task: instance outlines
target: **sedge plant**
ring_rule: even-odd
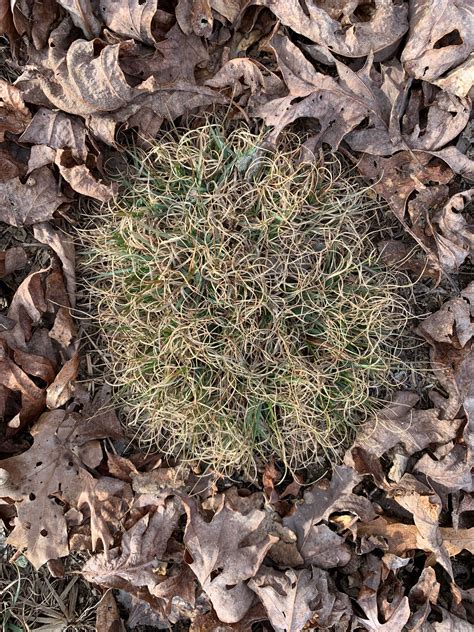
[[[357,179],[348,175],[335,156],[325,161],[305,160],[297,140],[287,133],[277,150],[264,150],[261,138],[242,126],[227,133],[221,126],[209,123],[184,133],[166,133],[146,148],[129,151],[130,168],[119,176],[121,195],[90,217],[90,224],[82,232],[82,275],[86,280],[106,347],[107,375],[128,426],[142,444],[187,462],[203,462],[221,474],[239,470],[252,477],[261,461],[273,455],[292,471],[337,453],[353,429],[380,404],[376,396],[388,384],[393,367],[399,364],[397,349],[407,320],[407,302],[400,296],[398,275],[382,267],[371,233],[378,202]]]

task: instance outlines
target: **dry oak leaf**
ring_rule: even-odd
[[[61,304],[60,307],[74,307],[76,298],[75,258],[75,251],[74,242],[63,233],[54,229],[50,223],[36,223],[33,229],[35,239],[51,248],[55,253],[61,262],[64,277],[67,289],[69,305]]]
[[[399,556],[404,556],[415,549],[427,550],[424,544],[419,538],[419,533],[416,526],[402,523],[390,522],[386,519],[380,516],[375,519],[366,523],[358,523],[357,528],[357,538],[377,538],[377,548],[380,548],[380,537],[386,541],[386,549],[392,554]],[[466,529],[457,529],[449,527],[441,527],[440,532],[444,546],[450,557],[457,555],[463,550],[472,552],[474,548],[474,528]]]
[[[326,572],[316,568],[297,570],[289,569],[285,573],[263,566],[256,575],[248,583],[251,589],[258,595],[264,606],[271,624],[277,632],[298,632],[303,629],[308,622],[320,629],[326,629],[338,624],[340,619],[345,617],[349,619],[351,611],[349,599],[337,591],[330,581]]]
[[[358,496],[352,493],[353,488],[360,482],[361,478],[352,468],[337,465],[333,470],[332,479],[330,485],[317,484],[304,494],[304,502],[297,504],[293,513],[282,520],[283,525],[293,531],[297,537],[297,545],[300,552],[303,556],[321,555],[323,551],[318,551],[317,538],[320,531],[314,527],[324,520],[328,520],[332,513],[339,512],[353,515],[355,519],[366,521],[373,519],[376,515],[370,501],[362,496]],[[348,556],[345,548],[340,541],[338,547],[334,552],[335,556],[340,556],[341,562]]]
[[[472,53],[465,62],[455,68],[445,76],[444,76],[432,82],[443,90],[459,97],[464,98],[468,96],[474,84],[474,53]]]
[[[404,220],[408,200],[415,194],[425,190],[430,183],[445,184],[451,181],[453,174],[450,168],[443,165],[433,163],[433,157],[429,153],[417,151],[401,151],[393,156],[386,158],[375,156],[364,155],[358,163],[358,168],[363,175],[373,182],[373,189],[386,200],[395,214],[400,220]]]
[[[394,589],[392,597],[389,603],[390,606],[388,610],[389,617],[385,617],[385,622],[380,622],[380,615],[387,604],[382,595],[379,599],[379,592],[383,579],[383,562],[372,555],[367,557],[366,566],[363,572],[363,584],[358,596],[357,602],[364,612],[366,618],[357,618],[358,622],[368,630],[376,632],[401,632],[405,630],[405,626],[410,616],[410,610],[408,597],[400,595]]]
[[[88,153],[86,145],[85,129],[83,121],[79,118],[68,115],[58,111],[52,111],[47,108],[41,107],[37,112],[20,138],[21,142],[30,143],[34,145],[44,145],[54,149],[70,149],[74,158],[85,161]]]
[[[3,79],[0,79],[0,142],[4,141],[6,131],[16,134],[20,134],[26,127],[31,119],[31,115],[23,100],[20,90]]]
[[[74,383],[77,377],[80,359],[79,353],[77,350],[72,357],[66,362],[57,375],[53,383],[48,386],[46,390],[46,405],[51,410],[58,408],[66,404],[72,398],[74,391]]]
[[[474,198],[474,188],[458,193],[451,197],[441,210],[437,214],[432,221],[439,226],[439,232],[434,233],[439,258],[443,263],[444,269],[449,272],[455,272],[468,256],[474,259],[474,221],[470,225],[462,214],[468,204],[472,202]]]
[[[134,46],[132,40],[104,46],[99,40],[87,41],[78,38],[68,47],[68,38],[71,28],[71,22],[66,18],[50,35],[48,47],[44,50],[31,54],[31,62],[16,82],[26,100],[33,103],[58,109],[64,112],[84,116],[95,113],[113,111],[130,103],[141,90],[129,85],[119,63],[119,55],[126,53],[129,48]],[[99,46],[99,54],[96,53],[96,46]]]
[[[400,481],[398,488],[392,492],[396,502],[413,515],[413,519],[418,532],[417,541],[417,548],[433,552],[437,560],[453,579],[452,565],[439,528],[439,518],[441,513],[442,505],[440,498],[436,493],[421,483],[410,474],[404,474]]]
[[[433,568],[428,566],[424,568],[416,584],[410,590],[408,596],[410,605],[411,613],[407,627],[410,632],[414,632],[421,629],[431,611],[431,604],[436,604],[437,602],[440,590],[440,585],[436,578],[436,574]]]
[[[2,215],[2,221],[16,227],[27,226],[52,219],[54,213],[60,205],[66,201],[65,197],[58,192],[58,185],[52,172],[46,166],[31,172],[24,185],[19,178],[14,178],[6,182],[0,182],[0,211]]]
[[[58,0],[58,2],[69,14],[75,26],[81,29],[86,37],[89,39],[96,37],[100,34],[102,26],[93,11],[93,5],[91,0]]]
[[[8,472],[8,481],[0,487],[0,496],[15,500],[18,515],[14,528],[8,538],[8,543],[25,552],[27,558],[36,569],[51,559],[67,555],[69,551],[66,521],[64,514],[65,508],[56,499],[78,510],[87,505],[90,513],[92,539],[95,544],[101,540],[105,549],[112,542],[108,528],[101,514],[101,509],[94,493],[97,481],[85,466],[81,457],[81,450],[88,454],[88,468],[97,467],[102,459],[102,453],[98,439],[120,435],[119,422],[110,423],[109,419],[97,419],[91,432],[89,419],[59,409],[42,415],[31,431],[34,441],[32,447],[22,454],[2,461],[2,468]],[[82,437],[87,430],[87,438]],[[90,459],[93,451],[95,459]]]
[[[158,9],[158,0],[126,0],[123,2],[120,0],[101,0],[99,4],[99,11],[104,24],[118,35],[125,38],[131,38],[149,45],[154,46],[156,42],[153,32],[153,21]]]
[[[435,81],[466,60],[473,50],[474,44],[474,19],[470,0],[412,0],[410,4],[410,27],[409,36],[403,50],[401,59],[408,73],[415,78],[431,82]]]
[[[308,117],[317,119],[321,128],[317,135],[311,139],[311,149],[324,142],[334,149],[338,147],[343,138],[363,120],[367,113],[367,106],[351,92],[343,87],[332,77],[317,72],[299,49],[287,38],[287,37],[277,34],[269,41],[276,54],[279,66],[289,91],[288,96],[271,100],[254,110],[252,115],[263,118],[266,124],[273,127],[269,137],[269,143],[275,143],[282,129],[299,118]]]
[[[188,518],[184,538],[186,553],[191,559],[189,565],[209,598],[220,620],[226,623],[235,623],[241,620],[250,608],[254,600],[254,594],[247,585],[246,581],[255,575],[260,567],[266,554],[278,538],[263,531],[255,541],[251,539],[261,527],[267,516],[266,512],[255,509],[248,512],[245,516],[227,506],[223,497],[223,502],[214,515],[211,521],[207,522],[200,514],[197,504],[193,499],[185,500],[185,507]]]
[[[357,13],[359,2],[353,0],[346,3],[342,12],[344,20],[343,24],[333,18],[315,2],[307,2],[303,4],[297,0],[254,0],[254,4],[269,8],[282,24],[315,43],[326,46],[333,52],[346,57],[364,57],[373,52],[375,53],[387,48],[398,42],[408,29],[408,22],[407,18],[408,8],[405,3],[400,5],[390,0],[375,0],[373,10],[369,16],[361,20]]]
[[[96,622],[95,629],[104,632],[126,632],[125,626],[120,616],[116,601],[112,591],[110,589],[102,598],[97,606],[96,617]]]
[[[160,586],[164,581],[163,575],[159,572],[163,562],[163,558],[170,538],[178,523],[179,518],[183,511],[181,501],[175,497],[169,497],[157,502],[153,512],[147,513],[122,535],[119,548],[115,548],[103,553],[94,556],[88,560],[82,569],[83,574],[87,581],[112,588],[124,590],[141,599],[145,598],[147,602],[156,607],[164,604],[159,602]]]
[[[402,444],[409,455],[424,449],[431,444],[443,444],[454,439],[461,424],[461,420],[442,419],[439,410],[435,409],[423,410],[413,409],[419,400],[418,394],[407,391],[401,391],[394,395],[393,402],[378,412],[375,418],[368,422],[358,435],[354,445],[348,453],[347,459],[350,464],[350,451],[359,446],[369,453],[379,457],[398,444]]]

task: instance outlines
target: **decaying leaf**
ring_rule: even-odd
[[[184,537],[184,542],[190,559],[189,566],[197,577],[203,589],[207,594],[220,620],[226,623],[232,623],[240,621],[252,605],[255,596],[245,582],[256,574],[266,554],[272,545],[278,538],[263,531],[255,542],[255,537],[266,516],[265,512],[255,509],[244,515],[222,503],[210,522],[206,522],[200,514],[195,501],[186,501],[185,506],[188,519]]]
[[[127,38],[131,38],[153,46],[156,42],[152,32],[152,23],[158,7],[158,0],[126,0],[124,3],[119,0],[101,0],[99,7],[100,14],[105,25],[118,35]]]
[[[411,8],[410,30],[408,39],[402,54],[402,61],[409,74],[417,78],[427,81],[433,81],[439,78],[448,71],[456,67],[468,57],[474,45],[474,24],[471,6],[469,0],[457,0],[453,2],[446,0],[413,0]]]
[[[35,145],[44,145],[54,149],[69,149],[74,157],[82,161],[86,159],[87,155],[87,151],[85,139],[85,128],[83,122],[78,118],[57,111],[53,111],[46,108],[40,108],[36,113],[26,129],[20,138],[21,142],[31,143]]]
[[[99,35],[101,30],[101,25],[93,11],[93,5],[91,0],[58,0],[59,4],[69,13],[75,26],[81,29],[86,37],[90,39]]]
[[[369,11],[362,19],[357,13],[359,3],[355,2],[342,3],[341,10],[337,11],[344,27],[316,2],[307,2],[303,4],[296,0],[255,0],[255,4],[268,7],[284,25],[315,43],[324,45],[335,53],[348,57],[364,57],[373,52],[381,51],[391,46],[399,40],[408,29],[407,12],[407,4],[397,4],[390,1],[376,0],[373,5],[366,5]]]
[[[65,197],[58,192],[58,185],[52,172],[46,166],[32,172],[23,184],[19,177],[0,183],[0,209],[3,221],[13,226],[26,226],[50,220],[59,206],[66,201]]]
[[[91,582],[113,588],[125,590],[139,598],[144,598],[155,607],[160,608],[160,597],[163,593],[163,583],[167,579],[159,572],[163,562],[164,554],[171,536],[176,527],[182,511],[181,502],[175,496],[157,502],[153,511],[145,515],[123,534],[120,545],[120,549],[116,548],[92,557],[83,567],[82,572],[86,579]],[[164,609],[165,603],[163,599],[162,608]]]
[[[94,432],[87,432],[85,439],[83,430],[89,425],[89,420],[61,410],[57,410],[43,414],[31,431],[34,441],[32,447],[22,454],[2,461],[2,468],[9,473],[8,481],[0,489],[0,495],[16,500],[18,514],[14,528],[7,541],[20,550],[25,551],[25,556],[37,569],[50,559],[67,555],[69,551],[66,522],[63,505],[57,499],[80,511],[85,505],[89,509],[94,542],[101,541],[106,548],[111,542],[110,532],[101,514],[101,507],[94,493],[97,482],[82,461],[81,452],[85,450],[90,453],[90,447],[97,439],[120,434],[117,420],[113,425],[96,420]],[[88,458],[88,468],[96,467],[102,458],[101,448],[95,451],[94,459]]]
[[[24,268],[27,262],[27,256],[25,250],[20,247],[13,247],[4,251],[0,251],[0,279],[11,274],[17,270]]]
[[[3,79],[0,79],[0,142],[4,142],[5,132],[10,132],[14,134],[18,134],[22,132],[31,120],[31,115],[23,100],[20,90]]]

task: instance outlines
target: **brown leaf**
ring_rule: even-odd
[[[450,169],[431,163],[432,158],[428,153],[402,151],[389,158],[385,158],[370,156],[363,156],[359,162],[358,167],[362,174],[374,182],[373,186],[375,191],[381,195],[390,205],[396,216],[400,219],[404,219],[408,198],[417,192],[423,190],[429,182],[435,182],[441,184],[446,184],[452,179],[453,175]]]
[[[365,497],[353,495],[352,490],[360,480],[358,474],[352,469],[341,466],[336,466],[333,471],[332,479],[330,485],[318,484],[304,494],[304,502],[297,505],[293,514],[282,519],[283,525],[296,533],[298,548],[304,557],[305,553],[310,557],[312,551],[317,551],[317,539],[320,531],[314,527],[323,520],[327,520],[333,512],[341,512],[355,516],[365,521],[370,520],[375,517],[375,513],[370,502]],[[342,560],[348,556],[345,547],[341,547],[339,541],[339,550],[334,551],[336,556],[340,555]]]
[[[396,43],[408,29],[407,12],[407,6],[381,0],[376,0],[372,9],[368,15],[368,19],[361,20],[354,10],[358,6],[354,3],[345,3],[348,7],[339,13],[344,21],[344,26],[316,4],[307,2],[303,5],[297,0],[254,0],[255,4],[268,7],[283,24],[299,34],[318,44],[324,45],[335,53],[348,57],[366,57],[369,53],[380,51]]]
[[[368,108],[341,86],[332,77],[316,72],[314,68],[305,58],[301,51],[287,38],[277,34],[272,37],[270,43],[275,52],[286,84],[290,92],[288,96],[272,100],[255,110],[254,115],[263,118],[266,124],[273,127],[268,141],[274,143],[283,128],[299,118],[307,117],[316,118],[322,130],[311,140],[311,149],[324,142],[336,149],[344,137],[363,120]]]
[[[4,251],[0,251],[0,278],[7,276],[18,270],[24,268],[28,260],[25,250],[20,247],[13,247]]]
[[[461,422],[440,418],[440,411],[435,409],[421,410],[414,408],[419,399],[416,394],[406,391],[395,393],[392,404],[388,405],[378,413],[375,418],[367,423],[358,435],[354,446],[360,446],[369,453],[379,457],[398,444],[402,444],[409,455],[426,448],[429,444],[445,443],[453,439],[456,435]]]
[[[145,515],[123,534],[120,544],[120,548],[114,548],[107,552],[101,553],[88,560],[82,570],[84,577],[90,582],[113,588],[125,590],[137,597],[143,599],[146,594],[145,588],[151,596],[158,597],[163,577],[159,572],[168,542],[177,524],[182,511],[181,502],[175,496],[157,503],[154,511]],[[150,599],[151,604],[159,604],[159,599]]]
[[[36,49],[39,50],[43,48],[47,43],[50,32],[53,25],[57,19],[59,11],[59,7],[55,0],[42,0],[42,2],[34,2],[32,9],[32,19],[31,38]]]
[[[16,134],[20,134],[26,127],[31,119],[31,115],[23,100],[20,90],[3,79],[0,79],[0,142],[4,141],[6,131]]]
[[[400,481],[400,486],[395,495],[395,501],[412,514],[415,525],[418,531],[417,543],[419,548],[433,552],[437,560],[445,569],[452,579],[453,575],[452,568],[448,553],[444,545],[439,528],[439,518],[442,506],[439,496],[422,484],[410,474],[405,474]]]
[[[411,615],[407,627],[410,632],[421,629],[431,611],[431,604],[436,604],[439,595],[440,585],[436,578],[436,573],[432,567],[425,567],[422,572],[418,580],[416,585],[411,588],[408,596],[411,609]]]
[[[187,499],[185,506],[188,517],[184,538],[187,553],[192,560],[189,564],[209,598],[220,620],[226,623],[233,623],[242,619],[251,606],[254,598],[252,591],[248,587],[245,581],[255,575],[269,549],[278,538],[263,532],[257,541],[246,544],[247,540],[258,531],[266,517],[266,512],[254,509],[244,516],[222,503],[210,522],[206,522],[199,513],[196,503]]]
[[[341,629],[345,629],[340,619],[345,619],[347,624],[351,611],[350,600],[335,589],[325,571],[315,568],[299,570],[290,569],[284,573],[263,566],[257,574],[249,581],[249,585],[262,601],[273,628],[279,632],[296,632],[302,630],[309,621],[322,629],[329,628],[340,623]]]
[[[79,354],[77,351],[63,366],[52,384],[46,389],[46,404],[49,409],[52,410],[60,407],[67,403],[74,393],[74,382],[77,376],[80,359]]]
[[[105,632],[125,632],[126,628],[120,615],[113,593],[110,589],[102,598],[97,606],[96,617],[96,629]]]
[[[51,219],[56,209],[67,199],[58,192],[58,187],[53,174],[46,166],[31,173],[24,185],[18,177],[6,182],[0,182],[0,194],[1,198],[0,207],[3,221],[14,226],[26,226]]]
[[[414,465],[414,471],[425,475],[431,483],[436,483],[435,489],[441,490],[445,493],[451,493],[455,490],[463,490],[467,492],[474,492],[474,483],[472,473],[472,459],[468,448],[462,445],[457,444],[442,458],[436,460],[428,454],[423,455],[421,459]]]
[[[94,429],[88,428],[90,421],[75,414],[68,414],[62,410],[55,410],[42,415],[31,431],[34,439],[32,447],[21,455],[2,460],[2,467],[10,474],[7,483],[0,487],[0,496],[9,497],[16,501],[18,516],[13,530],[9,536],[8,542],[20,550],[26,549],[25,556],[37,569],[49,560],[67,555],[69,551],[64,507],[55,501],[56,497],[78,510],[83,505],[89,506],[94,545],[101,539],[105,548],[111,543],[110,534],[101,513],[101,505],[95,497],[96,480],[83,465],[78,450],[88,448],[88,442],[107,437],[110,431],[106,424],[96,423]],[[102,457],[100,448],[96,453],[96,461],[88,465],[96,468]],[[83,434],[88,431],[86,440]]]
[[[58,2],[70,15],[75,26],[81,29],[86,37],[90,39],[99,35],[101,30],[101,25],[93,11],[91,0],[58,0]]]
[[[104,202],[111,200],[118,191],[118,187],[117,183],[106,184],[97,180],[92,174],[87,166],[84,164],[77,165],[71,160],[72,154],[70,150],[60,149],[56,151],[55,163],[59,168],[60,173],[62,176],[74,190],[81,194],[98,200]]]
[[[121,2],[118,0],[101,0],[99,8],[100,14],[105,25],[110,29],[119,35],[125,38],[131,38],[154,47],[156,41],[152,31],[153,20],[158,8],[158,0],[126,0],[126,2]]]
[[[73,156],[84,162],[88,154],[85,141],[85,130],[84,123],[78,118],[57,111],[53,111],[46,108],[40,108],[37,112],[20,138],[20,141],[37,145],[45,145],[54,149],[70,149]]]
[[[357,528],[357,538],[383,538],[387,544],[387,550],[391,553],[398,556],[403,556],[416,549],[427,550],[432,550],[426,547],[425,542],[419,538],[419,533],[416,526],[412,525],[394,522],[389,522],[384,518],[380,516],[374,520],[366,523],[358,523]],[[457,555],[464,549],[470,551],[474,546],[474,529],[457,529],[445,527],[439,529],[442,539],[443,545],[451,557]]]
[[[474,84],[474,53],[470,53],[472,54],[461,64],[456,67],[448,73],[444,75],[432,82],[444,91],[455,95],[461,98],[466,98],[468,95]]]
[[[34,226],[33,231],[35,239],[51,248],[56,254],[61,262],[67,289],[69,305],[62,303],[60,307],[74,307],[76,298],[75,258],[74,244],[72,240],[62,233],[53,229],[51,225],[47,223],[39,223]]]
[[[378,597],[378,593],[382,580],[382,561],[369,555],[366,572],[364,573],[363,584],[358,596],[357,602],[366,615],[365,619],[358,617],[358,622],[368,630],[380,632],[402,632],[410,616],[410,610],[408,597],[399,595],[392,595],[389,612],[389,617],[383,617],[387,620],[383,623],[380,620],[380,614],[379,610],[382,610],[385,604],[379,602]]]
[[[469,0],[458,0],[454,3],[443,0],[414,0],[411,7],[410,30],[408,39],[403,50],[401,59],[408,73],[417,78],[426,81],[434,81],[464,61],[472,51],[474,27],[471,8]]]
[[[467,205],[474,199],[474,188],[457,194],[450,198],[439,213],[435,216],[433,221],[439,226],[439,232],[434,234],[438,251],[439,258],[447,272],[456,272],[468,256],[474,259],[474,223],[468,224],[462,213]]]

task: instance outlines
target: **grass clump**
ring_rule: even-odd
[[[109,377],[128,423],[143,443],[184,460],[203,461],[222,473],[242,468],[248,475],[254,473],[256,460],[273,455],[294,470],[337,450],[355,424],[359,422],[378,404],[372,395],[385,384],[396,360],[396,342],[406,321],[406,305],[397,292],[396,278],[380,266],[377,253],[368,236],[377,204],[359,182],[344,175],[335,158],[331,165],[301,160],[299,147],[289,135],[274,153],[261,149],[261,139],[242,127],[226,135],[220,126],[209,124],[186,133],[164,135],[147,151],[133,150],[130,173],[121,176],[122,194],[97,216],[83,234],[88,253],[84,265],[100,325],[109,346]]]

